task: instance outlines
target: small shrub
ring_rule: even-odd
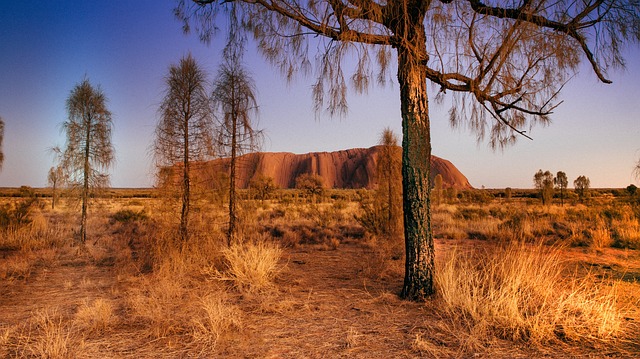
[[[325,191],[324,187],[324,183],[322,177],[318,175],[308,173],[306,174],[302,174],[296,178],[295,183],[295,188],[302,190],[306,194],[306,198],[311,198],[314,204],[316,202],[318,197],[322,197]]]
[[[383,233],[384,224],[380,214],[377,213],[375,209],[371,203],[361,203],[361,215],[355,215],[354,219],[368,232],[375,235]]]
[[[529,239],[532,237],[531,230],[531,224],[527,215],[525,214],[516,214],[498,226],[501,233],[502,237],[508,241],[524,241]]]
[[[116,222],[125,223],[129,223],[148,219],[148,216],[145,211],[146,210],[136,211],[129,209],[119,210],[119,211],[115,213],[110,217],[112,221]]]
[[[5,204],[0,207],[0,229],[17,228],[27,225],[31,222],[30,215],[37,202],[36,197],[29,197],[29,198],[12,203]]]
[[[490,212],[482,208],[467,207],[463,207],[458,209],[457,213],[455,215],[456,218],[460,218],[466,220],[472,221],[487,218]]]
[[[285,231],[280,242],[284,247],[287,247],[296,248],[300,245],[301,239],[299,233],[298,233],[294,231],[286,230],[288,231]]]
[[[615,207],[611,207],[604,209],[602,212],[603,217],[610,221],[615,220],[622,220],[624,216],[624,212],[621,208]]]

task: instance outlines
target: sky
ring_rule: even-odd
[[[116,163],[110,170],[112,187],[153,187],[152,157],[149,150],[158,118],[157,109],[162,98],[164,78],[170,67],[190,52],[213,77],[220,60],[222,38],[208,45],[201,43],[194,34],[185,35],[172,13],[175,0],[117,0],[101,1],[71,0],[67,1],[3,1],[0,5],[0,115],[5,123],[3,150],[5,159],[0,175],[0,187],[32,186],[43,187],[47,185],[47,172],[55,163],[50,148],[64,145],[65,138],[61,125],[67,118],[65,102],[74,86],[86,78],[106,94],[114,125],[112,140],[116,150]],[[593,188],[620,188],[639,181],[633,175],[633,169],[640,157],[640,51],[637,46],[626,51],[627,69],[609,73],[612,85],[599,83],[589,67],[584,66],[579,73],[562,91],[564,103],[553,113],[551,126],[535,127],[529,132],[534,141],[523,138],[505,150],[493,150],[467,129],[451,129],[448,120],[449,100],[440,105],[430,101],[433,154],[451,161],[476,188],[531,188],[533,176],[538,169],[566,172],[571,184],[580,174],[589,177]],[[397,83],[373,89],[365,95],[350,94],[349,113],[345,118],[331,118],[325,114],[315,115],[311,95],[312,78],[300,77],[289,83],[250,46],[245,60],[256,82],[260,112],[258,123],[267,135],[262,151],[301,153],[331,151],[375,145],[385,126],[401,134],[399,90]]]

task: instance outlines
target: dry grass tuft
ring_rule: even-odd
[[[632,211],[629,207],[624,207],[621,215],[617,218],[612,219],[613,236],[615,240],[613,245],[620,248],[640,249],[640,222],[633,216]]]
[[[493,338],[540,343],[545,343],[561,340],[593,340],[608,342],[623,334],[622,316],[617,307],[616,287],[598,283],[589,276],[580,279],[564,278],[559,249],[547,248],[540,245],[531,246],[521,243],[513,243],[492,252],[482,252],[462,253],[455,251],[449,255],[437,273],[436,279],[444,311],[455,321],[468,328],[469,342],[487,343]]]
[[[449,349],[443,346],[436,343],[430,338],[428,334],[421,332],[415,333],[415,337],[411,344],[411,348],[415,351],[421,354],[421,357],[437,358],[450,357],[455,357],[454,353]]]
[[[354,327],[349,327],[346,333],[345,345],[347,349],[352,349],[358,346],[358,345],[361,341],[361,336],[358,332]]]
[[[223,335],[242,329],[241,311],[240,308],[232,304],[227,300],[224,292],[219,292],[204,296],[200,301],[200,307],[197,315],[192,321],[192,325],[191,334],[195,343],[204,350],[214,350]]]
[[[598,217],[594,224],[592,228],[588,229],[591,241],[591,247],[597,250],[602,250],[603,248],[610,247],[613,243],[610,232],[605,222],[602,218]]]
[[[117,318],[114,312],[114,307],[111,301],[99,298],[91,302],[85,299],[79,308],[75,317],[75,321],[85,332],[96,333],[100,333],[106,331],[116,322]]]
[[[232,282],[235,287],[242,292],[259,292],[271,288],[275,277],[279,271],[279,261],[282,255],[282,250],[278,244],[267,240],[262,239],[255,242],[245,242],[240,244],[236,244],[222,250],[226,268],[222,273],[215,271],[214,276],[218,279]]]
[[[28,331],[20,336],[19,341],[19,348],[23,351],[19,356],[47,358],[66,358],[74,356],[72,346],[71,329],[60,313],[55,309],[46,309],[34,313],[32,317]]]
[[[30,277],[32,270],[34,261],[30,253],[19,253],[18,255],[14,255],[0,262],[0,279],[5,280],[11,281],[16,280],[22,280],[27,279]]]
[[[376,279],[387,278],[399,275],[398,271],[398,267],[403,265],[403,254],[404,247],[403,238],[399,237],[391,238],[387,238],[376,236],[372,236],[366,239],[367,253],[362,258],[362,270],[365,276]]]
[[[163,338],[183,331],[183,324],[179,315],[175,314],[187,312],[188,308],[183,305],[187,303],[188,293],[182,282],[182,278],[174,277],[160,277],[158,278],[144,278],[132,288],[127,299],[129,309],[134,319],[146,328],[149,336],[153,338]]]

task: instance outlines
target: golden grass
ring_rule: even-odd
[[[355,348],[359,345],[362,336],[354,327],[350,326],[347,331],[346,334],[345,343],[345,347],[349,349],[354,348]]]
[[[74,351],[72,345],[72,335],[70,325],[63,317],[55,307],[38,311],[34,313],[27,329],[18,336],[17,356],[22,357],[55,358],[64,358],[73,357]]]
[[[255,242],[249,241],[236,244],[222,250],[226,266],[224,270],[215,274],[215,277],[220,280],[230,281],[234,287],[243,292],[259,292],[273,287],[273,280],[279,271],[279,261],[283,251],[277,243],[263,239],[260,239]]]
[[[163,277],[141,278],[130,290],[126,299],[128,309],[133,319],[144,327],[150,338],[161,338],[185,332],[185,317],[192,305],[193,296],[191,295],[183,282],[184,278],[167,276]]]
[[[613,243],[610,231],[605,222],[601,217],[598,217],[594,223],[592,228],[588,229],[591,239],[591,247],[597,250],[602,250],[603,248],[610,247]]]
[[[31,275],[32,269],[35,261],[31,258],[29,253],[23,253],[23,254],[11,256],[11,257],[0,262],[0,279],[10,281],[17,280],[21,280],[28,279]]]
[[[215,349],[222,336],[242,329],[242,312],[240,308],[229,301],[224,292],[218,292],[209,294],[200,299],[200,306],[197,314],[191,321],[191,333],[194,343],[204,351],[209,352]]]
[[[75,316],[75,323],[87,333],[103,333],[114,325],[116,324],[117,318],[115,311],[114,304],[108,299],[99,298],[92,301],[85,299],[80,306]]]
[[[628,207],[624,207],[620,218],[615,218],[611,220],[611,226],[613,229],[613,235],[615,239],[615,245],[625,248],[640,249],[640,223],[637,218],[633,217],[631,209]]]
[[[582,341],[587,340],[612,341],[623,333],[624,329],[621,310],[617,307],[616,284],[599,283],[591,276],[581,277],[564,276],[560,249],[538,245],[527,245],[521,242],[507,245],[493,250],[468,252],[454,251],[448,254],[436,273],[437,288],[443,309],[451,319],[464,329],[469,339],[465,341],[474,345],[487,345],[494,337],[515,341],[525,341],[535,343],[546,343],[562,340]]]

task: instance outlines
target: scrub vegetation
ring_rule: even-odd
[[[404,248],[402,236],[387,234],[385,221],[361,222],[368,205],[376,200],[376,191],[326,189],[318,194],[302,190],[275,190],[258,199],[251,190],[240,190],[239,243],[227,246],[225,204],[205,196],[196,196],[192,204],[188,243],[181,240],[179,225],[180,196],[168,199],[155,190],[110,190],[93,199],[87,224],[87,241],[83,244],[73,239],[78,217],[75,200],[62,194],[52,209],[52,190],[5,190],[0,198],[0,288],[0,356],[64,358],[193,357],[534,357],[598,356],[631,357],[640,354],[640,201],[626,190],[592,190],[584,202],[571,192],[542,206],[534,190],[508,190],[461,191],[432,206],[436,254],[436,295],[423,303],[401,300]]]

